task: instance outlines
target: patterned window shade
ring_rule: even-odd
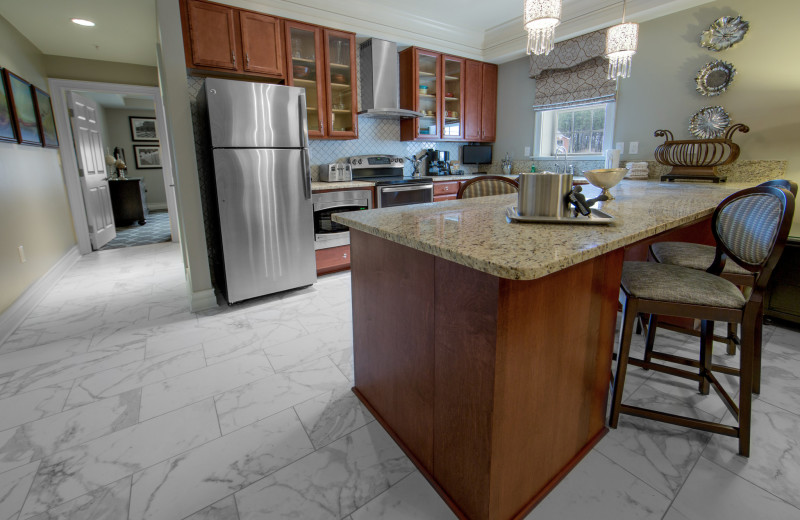
[[[549,55],[531,55],[530,76],[536,80],[536,88],[534,109],[539,110],[546,110],[614,100],[616,96],[616,81],[606,79],[607,62],[603,55],[605,48],[605,30],[601,30],[558,43]]]

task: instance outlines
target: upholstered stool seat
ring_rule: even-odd
[[[658,242],[651,245],[650,249],[651,253],[656,261],[664,264],[668,264],[692,268],[692,269],[705,270],[713,264],[716,248],[713,246],[683,242]],[[723,275],[728,274],[733,274],[747,276],[752,276],[752,273],[743,268],[733,261],[727,261],[722,271]]]
[[[732,283],[718,276],[699,270],[673,265],[649,262],[624,262],[621,281],[622,286],[627,293],[637,298],[675,303],[721,307],[733,309],[742,309],[747,301],[741,291]]]

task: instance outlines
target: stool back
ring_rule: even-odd
[[[757,274],[754,288],[763,289],[784,248],[791,224],[794,208],[794,197],[790,192],[780,188],[768,186],[760,186],[740,191],[723,200],[716,209],[712,219],[712,231],[717,243],[716,255],[714,262],[708,271],[717,274],[722,270],[724,257],[728,257],[745,269]]]
[[[498,176],[484,176],[477,178],[471,179],[461,186],[457,195],[457,199],[479,197],[506,194],[517,194],[519,186],[517,182],[509,178]]]
[[[788,190],[795,197],[797,197],[798,190],[798,186],[795,182],[785,179],[775,179],[759,184],[759,187],[763,187],[768,186],[776,187]]]

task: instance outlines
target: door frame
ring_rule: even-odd
[[[68,200],[70,205],[74,229],[80,254],[84,255],[92,252],[85,209],[85,203],[81,188],[77,161],[68,110],[66,92],[70,90],[87,91],[94,91],[123,94],[149,95],[153,97],[162,153],[162,171],[164,179],[171,233],[173,242],[179,242],[179,234],[178,215],[175,192],[176,188],[171,156],[170,140],[167,131],[165,110],[159,87],[58,79],[49,79],[48,81],[57,131],[59,136],[59,148]]]

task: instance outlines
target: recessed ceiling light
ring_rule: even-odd
[[[70,20],[74,23],[79,25],[91,27],[96,25],[95,23],[89,20],[77,18],[73,18]]]

